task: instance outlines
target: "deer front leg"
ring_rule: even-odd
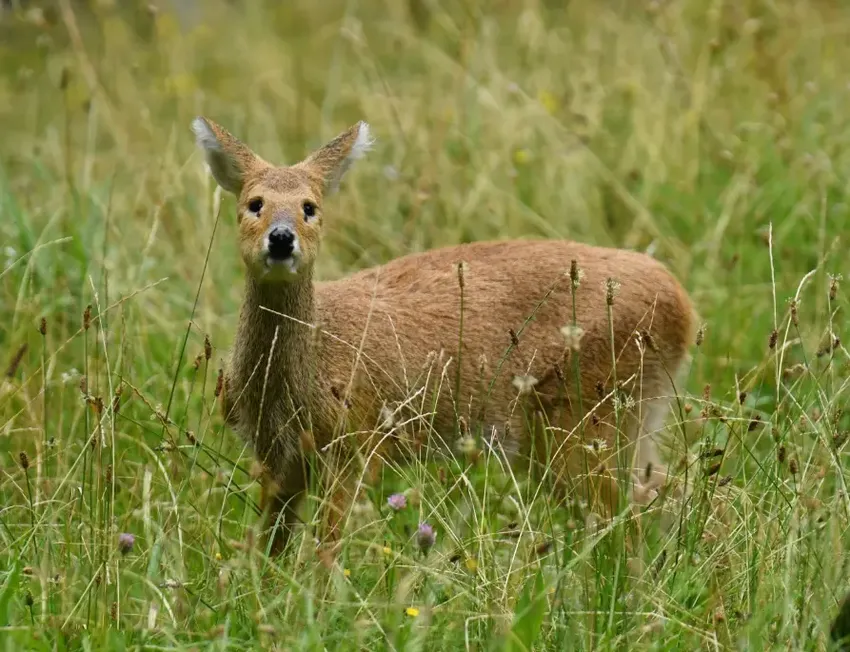
[[[275,478],[270,474],[266,474],[261,494],[261,506],[264,516],[263,530],[266,543],[270,556],[276,556],[283,553],[291,538],[295,526],[299,520],[297,510],[307,486],[307,475],[306,468],[300,464],[292,464],[290,469],[280,477]]]
[[[323,489],[320,510],[319,538],[322,548],[321,557],[326,564],[331,563],[341,548],[341,543],[352,508],[360,493],[362,483],[373,483],[378,476],[382,461],[380,455],[369,455],[365,461],[358,455],[352,453],[343,446],[326,456],[323,472],[322,485]]]

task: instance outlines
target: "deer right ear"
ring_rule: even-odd
[[[225,190],[238,196],[244,184],[245,178],[252,169],[261,166],[264,162],[245,145],[226,130],[214,122],[203,117],[197,117],[192,123],[192,129],[195,135],[197,145],[204,151],[205,159],[216,182]]]

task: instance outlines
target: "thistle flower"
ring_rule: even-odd
[[[405,508],[407,504],[407,500],[404,494],[399,493],[395,493],[388,497],[388,506],[395,511],[399,511]]]
[[[424,552],[426,552],[435,544],[437,535],[432,526],[425,522],[419,523],[419,526],[416,535],[416,545]]]
[[[133,551],[134,546],[135,538],[133,534],[127,533],[121,533],[118,538],[118,547],[121,554],[125,555]]]

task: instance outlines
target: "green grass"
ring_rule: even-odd
[[[830,278],[846,274],[850,153],[850,5],[810,0],[616,2],[612,0],[237,2],[205,0],[196,16],[149,11],[146,3],[60,1],[0,14],[0,559],[0,647],[5,650],[498,649],[643,650],[828,650],[828,627],[847,588],[850,503],[847,492],[848,354],[843,344],[847,293]],[[379,141],[332,201],[318,275],[329,279],[416,250],[478,239],[545,236],[654,251],[688,288],[708,328],[667,431],[673,464],[688,456],[693,497],[672,507],[675,525],[664,529],[656,509],[641,517],[641,538],[623,517],[605,530],[553,503],[522,474],[507,474],[488,456],[385,469],[383,483],[365,491],[352,516],[339,564],[329,569],[316,557],[307,530],[287,558],[266,558],[256,535],[258,490],[249,449],[221,421],[215,394],[217,372],[234,330],[243,279],[230,196],[222,197],[220,217],[188,124],[200,112],[224,124],[269,160],[291,163],[356,120],[368,119]],[[438,541],[428,555],[418,554],[411,535],[422,518],[435,526]],[[385,498],[394,491],[409,491],[407,509],[390,514]],[[122,556],[117,536],[133,533],[133,550]],[[309,521],[322,497],[313,492],[302,514]]]

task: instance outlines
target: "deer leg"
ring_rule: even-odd
[[[291,538],[295,526],[299,520],[297,511],[307,485],[307,479],[305,471],[300,465],[293,464],[293,468],[282,481],[266,476],[261,497],[261,507],[265,515],[264,531],[270,556],[280,555],[285,549]]]

